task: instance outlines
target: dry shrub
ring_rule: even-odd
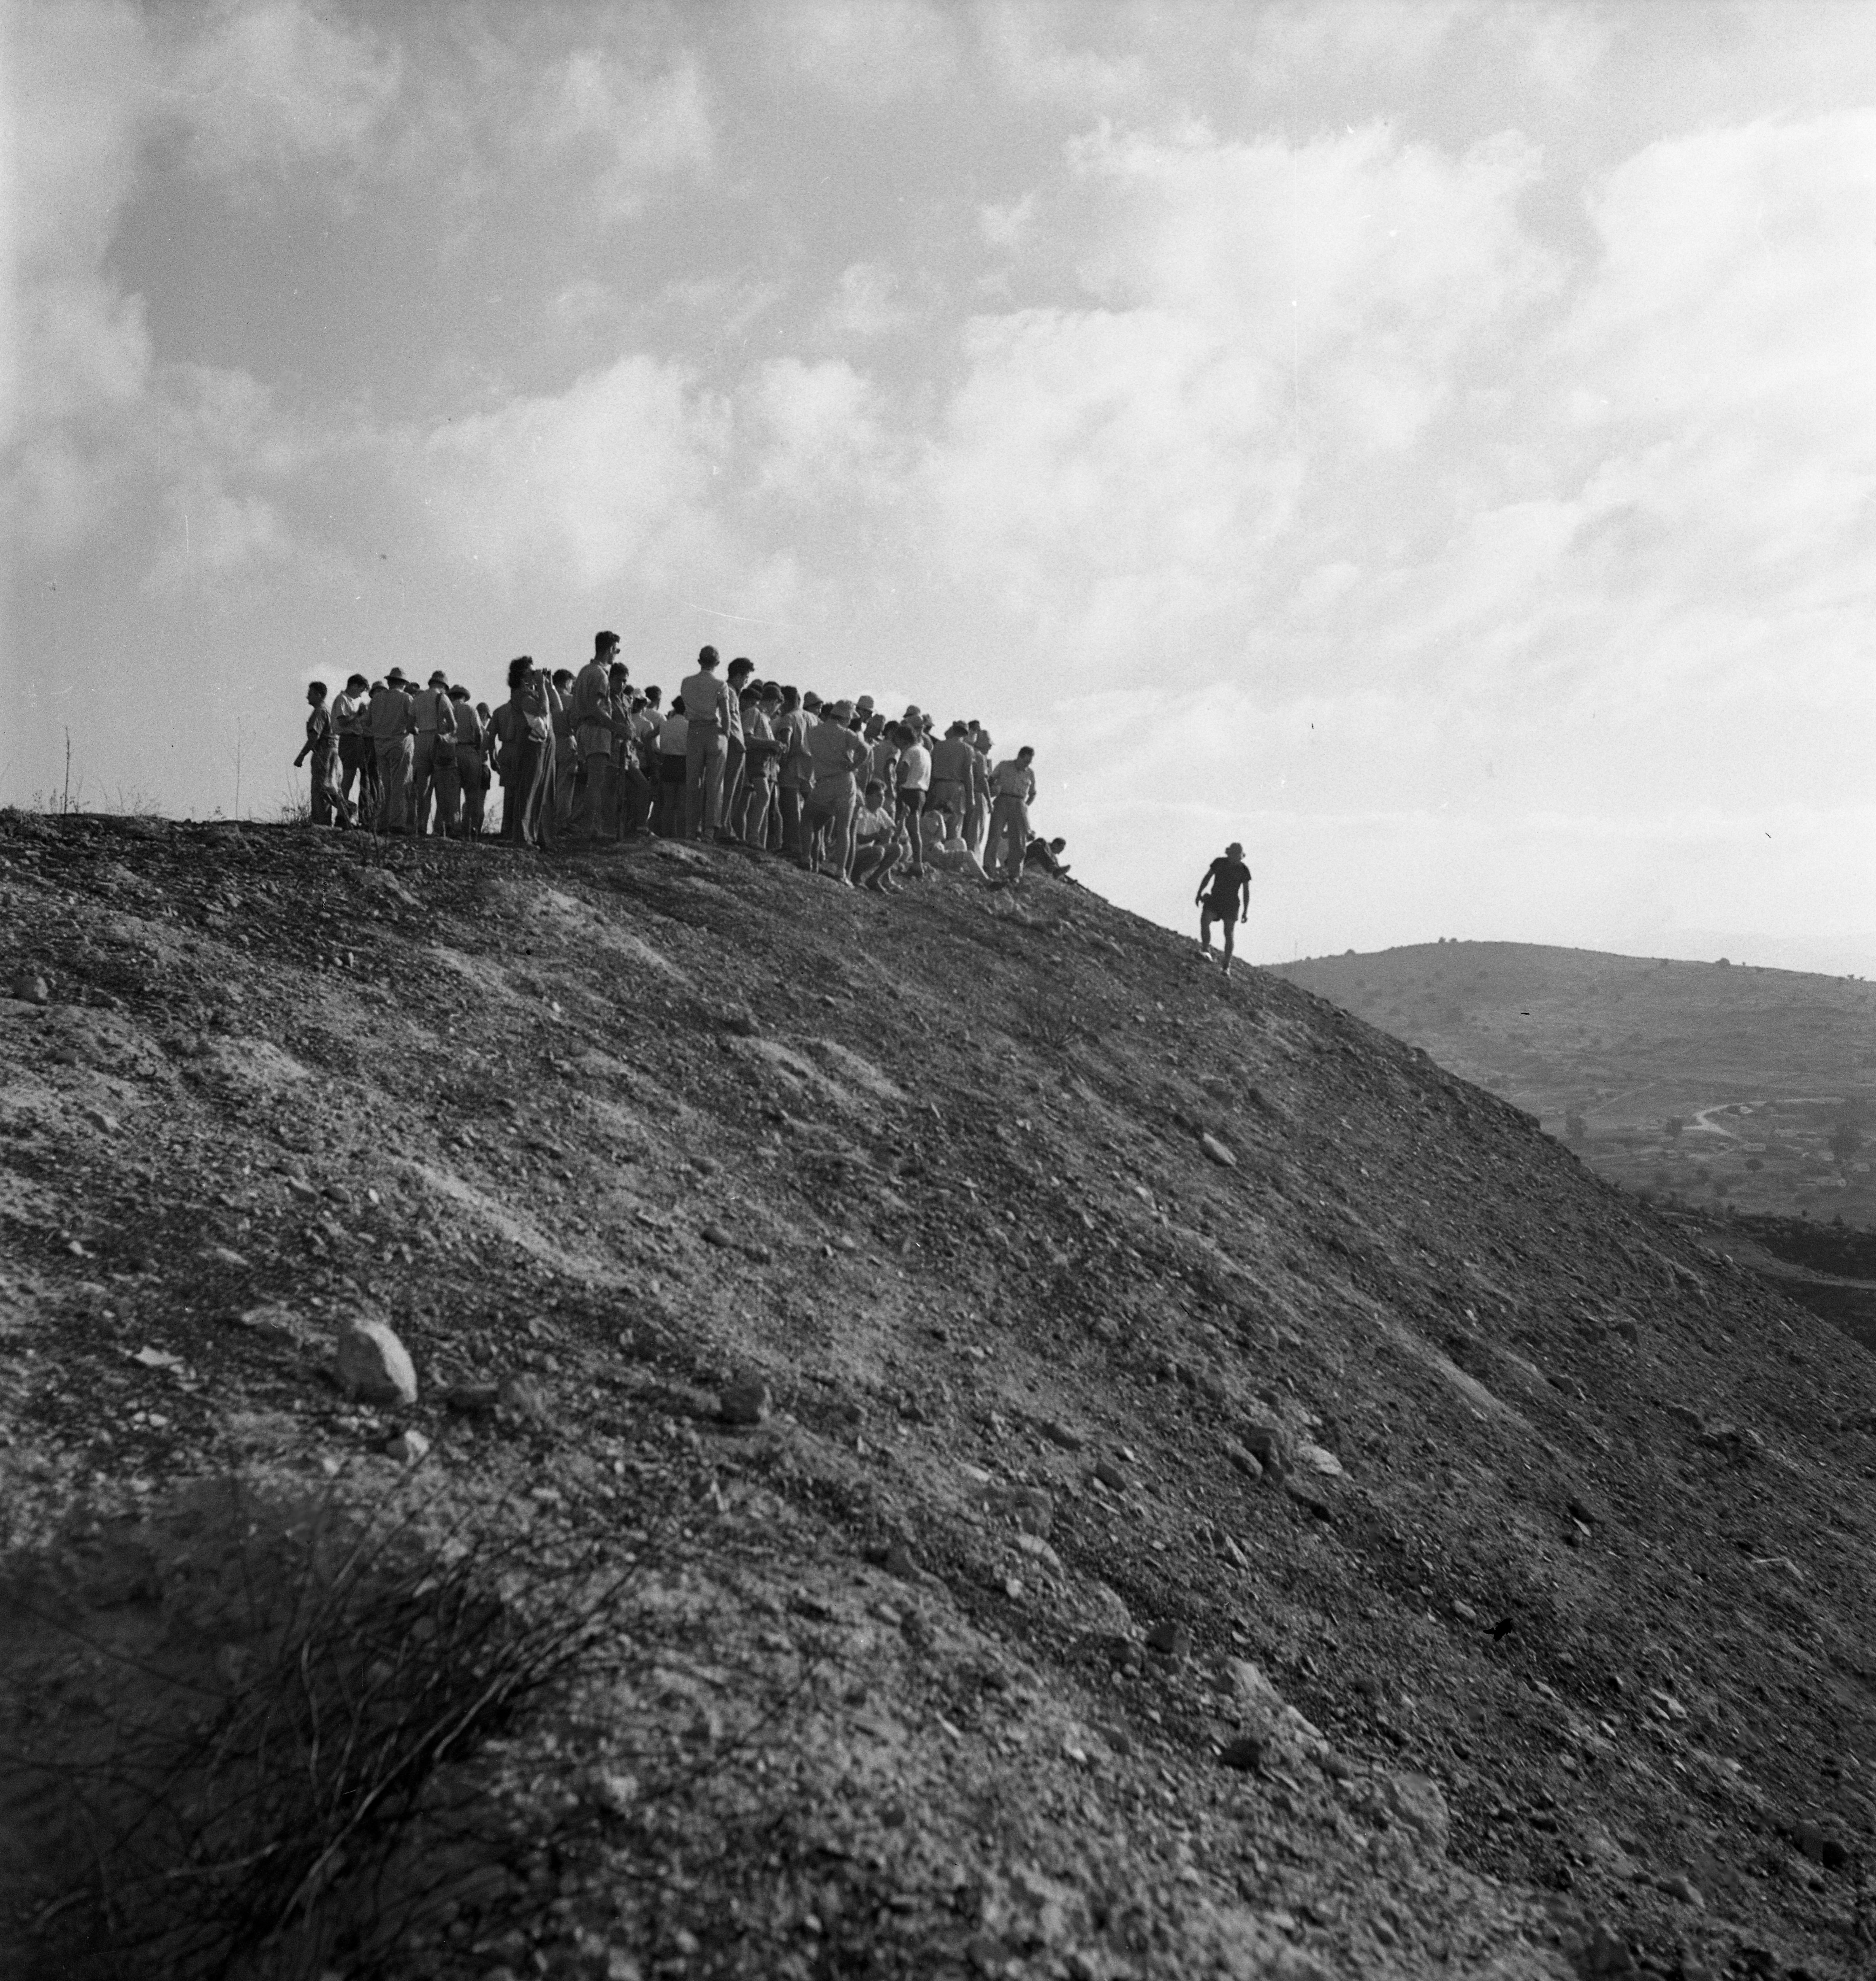
[[[152,1520],[76,1527],[52,1547],[0,1563],[1,1888],[16,1899],[0,1931],[0,1968],[13,1973],[129,1981],[144,1976],[311,1976],[338,1957],[361,1971],[448,1889],[411,1875],[415,1826],[454,1843],[439,1855],[464,1876],[460,1813],[477,1800],[474,1757],[528,1700],[572,1667],[610,1630],[632,1566],[607,1567],[591,1547],[548,1543],[511,1508],[484,1506],[449,1519],[408,1487],[364,1508],[331,1491],[295,1497],[227,1480],[193,1490]]]

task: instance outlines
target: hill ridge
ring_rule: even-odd
[[[938,883],[886,904],[737,853],[647,844],[547,861],[487,847],[79,821],[0,820],[0,885],[18,961],[46,974],[52,1002],[5,1007],[7,1497],[16,1570],[75,1517],[147,1534],[188,1480],[237,1465],[260,1481],[393,1480],[392,1437],[420,1430],[446,1493],[503,1484],[546,1535],[603,1535],[656,1500],[685,1537],[633,1624],[634,1724],[745,1756],[616,1820],[594,1771],[617,1730],[577,1689],[514,1733],[515,1763],[464,1762],[504,1831],[441,1913],[406,1934],[397,1972],[480,1974],[541,1954],[570,1972],[1433,1974],[1858,1971],[1869,1954],[1858,1886],[1872,1820],[1868,1582],[1876,1392],[1868,1357],[1728,1259],[1603,1184],[1520,1110],[1277,974],[1219,975],[1165,931],[1057,883],[998,894]],[[417,1361],[414,1406],[361,1407],[321,1380],[335,1328],[361,1313],[388,1319]],[[733,1742],[752,1702],[774,1736],[759,1769]]]

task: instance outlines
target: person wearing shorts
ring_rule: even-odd
[[[853,874],[855,885],[878,892],[896,893],[901,891],[891,878],[903,846],[901,821],[886,802],[885,787],[878,779],[870,779],[866,785],[863,802],[855,814],[853,830],[855,850]]]
[[[827,871],[843,885],[851,886],[853,819],[861,793],[858,780],[867,767],[870,754],[865,740],[849,726],[853,717],[853,704],[843,701],[835,703],[810,731],[807,741],[814,771],[813,787],[803,811],[803,864],[813,871]],[[823,867],[817,847],[824,834],[827,841],[827,865]]]
[[[676,697],[658,731],[657,742],[659,768],[657,831],[663,837],[681,837],[685,829],[684,812],[688,772],[688,722],[682,695]]]
[[[1216,921],[1222,923],[1223,944],[1222,964],[1223,974],[1229,976],[1232,961],[1235,928],[1239,922],[1248,919],[1248,891],[1252,876],[1243,861],[1242,844],[1232,841],[1219,859],[1215,860],[1208,869],[1194,901],[1201,910],[1200,941],[1205,954],[1210,955],[1212,924]]]

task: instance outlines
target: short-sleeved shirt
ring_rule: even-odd
[[[607,665],[597,659],[587,662],[576,678],[571,697],[572,712],[576,726],[609,721],[610,711],[610,670]]]
[[[1247,894],[1252,876],[1243,862],[1223,856],[1211,863],[1201,890],[1209,904],[1216,912],[1235,914]]]
[[[856,774],[866,769],[870,755],[863,738],[834,720],[817,722],[807,738],[808,752],[813,764],[817,793],[837,794],[856,790]]]
[[[933,764],[931,754],[916,742],[901,752],[898,770],[898,787],[902,791],[928,791],[932,780]]]
[[[963,784],[970,781],[971,750],[969,744],[962,738],[948,737],[933,744],[930,751],[930,773],[933,782]]]
[[[687,714],[672,713],[666,717],[658,731],[657,749],[661,755],[684,755],[687,753],[689,724]]]
[[[315,755],[331,753],[335,748],[332,716],[324,702],[310,708],[306,724],[306,740],[308,747]]]
[[[332,715],[334,728],[338,735],[363,735],[366,731],[364,698],[344,691],[335,698],[332,705]]]
[[[680,690],[687,720],[713,720],[724,735],[740,735],[737,700],[725,682],[714,671],[701,670],[684,678]]]
[[[411,727],[411,704],[410,698],[401,690],[388,686],[371,700],[368,717],[369,732],[375,742],[390,743],[410,732]]]
[[[1020,797],[1026,804],[1034,802],[1036,784],[1032,768],[1013,757],[997,765],[992,777],[992,787],[996,795]]]

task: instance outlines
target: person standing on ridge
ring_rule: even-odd
[[[376,828],[381,833],[407,834],[410,828],[410,781],[414,759],[415,720],[402,670],[394,666],[387,672],[383,688],[372,696],[367,718],[379,774],[380,800]]]
[[[1019,882],[1025,853],[1030,835],[1028,808],[1035,801],[1036,785],[1033,768],[1033,747],[1025,744],[1013,757],[997,764],[989,781],[993,797],[987,843],[982,861],[989,874],[1013,886]]]
[[[700,650],[697,671],[683,679],[680,692],[687,724],[685,812],[682,830],[686,836],[714,841],[720,829],[730,738],[733,732],[740,740],[740,724],[733,695],[717,672],[720,657],[714,647],[707,644]]]
[[[1194,901],[1201,909],[1200,941],[1206,956],[1211,954],[1211,929],[1215,920],[1222,923],[1223,936],[1222,972],[1229,977],[1232,961],[1236,925],[1248,918],[1248,891],[1252,877],[1243,861],[1242,844],[1233,841],[1226,847],[1224,855],[1213,861],[1203,877]]]
[[[574,682],[570,700],[577,757],[584,778],[579,820],[590,844],[599,841],[606,821],[606,787],[614,740],[611,669],[620,643],[616,633],[607,629],[595,634],[594,654]]]

